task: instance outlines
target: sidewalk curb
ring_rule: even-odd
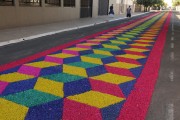
[[[8,41],[2,42],[0,42],[0,47],[3,46],[15,43],[18,43],[24,41],[30,40],[41,37],[55,34],[63,32],[68,31],[79,29],[88,27],[97,25],[101,24],[115,21],[125,19],[127,18],[125,17],[116,19],[109,20],[105,20],[101,22],[94,23],[81,26],[74,27],[72,28],[68,28],[61,30],[49,32],[41,34],[34,35],[27,37],[17,39],[13,39]],[[132,16],[133,17],[145,14],[148,12],[144,13],[137,14]]]

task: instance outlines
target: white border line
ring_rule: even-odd
[[[174,43],[171,43],[171,47],[173,50],[174,47]]]
[[[174,120],[174,104],[170,103],[172,104],[167,104],[167,113],[166,120]]]
[[[67,31],[74,30],[87,27],[94,26],[96,25],[105,23],[119,20],[126,19],[126,17],[121,18],[109,20],[105,20],[101,22],[90,24],[85,25],[71,28],[69,28],[61,30],[49,32],[41,34],[35,35],[34,35],[27,37],[16,39],[11,40],[3,42],[0,42],[0,47],[3,46],[15,43],[18,43],[23,41],[30,40],[41,37],[55,34]],[[131,16],[133,17],[145,14],[147,13],[140,13],[142,14],[138,14]]]
[[[173,62],[175,58],[174,56],[174,52],[171,52],[170,55],[170,60]]]
[[[174,80],[174,72],[172,71],[170,71],[169,76],[170,81],[173,82]]]
[[[174,41],[174,37],[172,35],[171,40],[172,41]]]

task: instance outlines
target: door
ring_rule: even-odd
[[[99,0],[99,4],[98,15],[108,15],[109,7],[109,0]]]
[[[81,4],[80,13],[80,18],[91,17],[92,17],[92,0],[81,0]]]

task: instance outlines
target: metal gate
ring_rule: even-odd
[[[99,0],[99,6],[98,15],[108,15],[109,5],[109,0]]]
[[[92,17],[92,0],[81,0],[81,4],[80,13],[80,18],[91,17]]]

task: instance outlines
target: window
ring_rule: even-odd
[[[14,5],[13,0],[0,0],[0,6],[13,6]]]
[[[61,0],[45,0],[46,7],[47,6],[61,6]]]
[[[21,6],[41,6],[41,0],[19,0],[20,7]]]
[[[75,0],[64,0],[64,7],[75,7]]]

